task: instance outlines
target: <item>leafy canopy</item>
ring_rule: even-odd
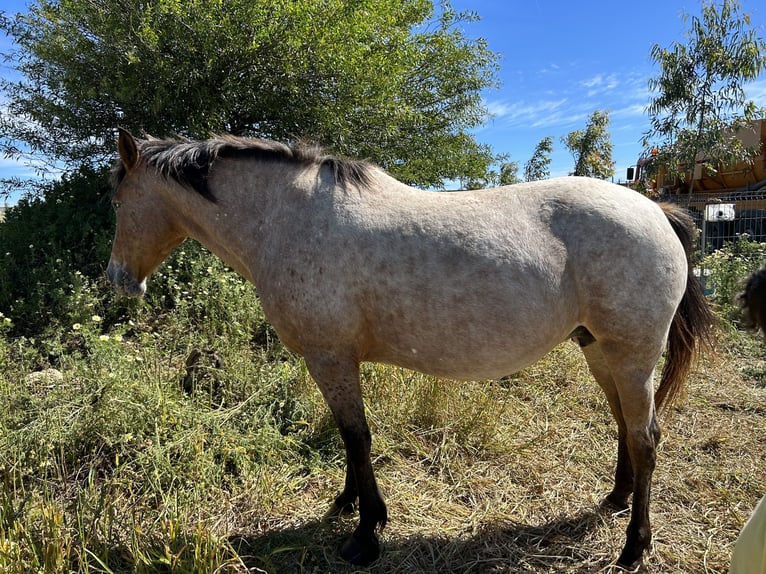
[[[547,136],[538,143],[534,151],[532,156],[525,165],[524,170],[524,177],[527,182],[546,179],[550,176],[550,167],[551,159],[550,155],[553,150],[553,136]]]
[[[766,66],[766,43],[751,29],[749,16],[743,13],[737,0],[724,0],[719,4],[703,0],[701,17],[685,15],[683,20],[690,26],[686,33],[686,43],[674,42],[668,49],[655,44],[651,51],[651,59],[660,66],[660,74],[649,81],[649,88],[654,94],[648,107],[652,127],[643,137],[644,148],[656,147],[658,151],[656,165],[663,164],[673,174],[682,175],[686,167],[693,165],[701,151],[706,160],[706,167],[713,171],[718,164],[731,164],[748,159],[756,150],[744,148],[740,141],[731,137],[738,131],[746,128],[748,122],[761,116],[765,112],[746,98],[743,85],[759,76]]]
[[[495,159],[495,163],[489,166],[484,174],[478,177],[471,177],[461,182],[464,188],[471,190],[486,189],[501,186],[513,185],[522,182],[518,175],[519,167],[518,162],[509,160],[509,154],[498,154]]]
[[[425,186],[440,186],[446,178],[481,176],[494,159],[490,149],[476,141],[469,131],[488,117],[479,92],[496,84],[497,58],[484,40],[466,39],[459,25],[477,19],[474,13],[457,13],[446,0],[436,10],[431,0],[276,0],[268,2],[245,0],[36,0],[27,13],[0,20],[0,26],[18,46],[14,56],[21,79],[0,79],[8,107],[0,113],[0,148],[7,154],[18,156],[27,150],[35,156],[65,161],[68,165],[103,161],[111,155],[114,126],[122,125],[138,133],[206,137],[215,131],[285,140],[301,138],[316,140],[336,153],[373,160],[407,183]]]
[[[571,175],[592,177],[606,179],[614,175],[614,167],[615,163],[612,158],[612,145],[608,129],[610,121],[609,112],[596,110],[590,117],[584,130],[575,130],[562,137],[561,142],[571,151],[575,164],[575,168]]]

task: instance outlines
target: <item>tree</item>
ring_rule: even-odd
[[[610,121],[608,112],[596,110],[590,117],[584,130],[576,130],[561,138],[562,143],[569,149],[573,156],[575,165],[572,175],[594,177],[602,179],[606,179],[614,175],[614,167],[615,163],[612,158],[612,146],[608,129]]]
[[[735,0],[723,0],[720,5],[703,1],[701,17],[685,15],[683,20],[691,25],[686,34],[686,44],[675,42],[668,50],[656,44],[651,49],[651,59],[661,67],[660,74],[648,82],[654,94],[648,109],[652,126],[641,141],[646,148],[656,147],[658,154],[654,166],[664,165],[671,174],[683,176],[685,171],[691,171],[690,191],[694,188],[695,170],[689,170],[703,156],[705,169],[714,171],[717,165],[725,165],[747,160],[759,150],[745,148],[735,135],[763,112],[746,99],[742,84],[758,77],[766,66],[766,44],[750,27],[749,15],[740,13],[740,4]]]
[[[82,162],[99,163],[112,155],[114,127],[122,125],[137,133],[205,137],[216,131],[286,140],[306,137],[339,154],[371,159],[408,183],[436,187],[446,179],[483,174],[494,159],[489,147],[478,143],[469,132],[487,118],[480,91],[496,84],[497,58],[484,41],[465,38],[461,25],[477,18],[472,12],[455,12],[445,0],[437,12],[430,0],[369,0],[364,2],[295,0],[289,2],[140,0],[36,0],[27,13],[0,19],[0,29],[10,35],[18,48],[12,55],[22,80],[1,79],[0,87],[9,105],[0,115],[0,151],[18,157],[26,147],[31,154],[76,165]]]
[[[519,167],[518,162],[512,161],[508,161],[501,164],[498,184],[501,186],[512,185],[522,182],[518,175]]]
[[[525,165],[524,170],[525,181],[529,182],[543,179],[547,179],[550,175],[550,170],[549,168],[551,161],[550,155],[553,150],[553,136],[547,136],[538,143],[534,151],[532,156]]]
[[[470,190],[483,189],[500,186],[511,185],[522,182],[518,175],[519,167],[518,162],[508,160],[509,154],[501,154],[496,157],[496,161],[499,162],[499,171],[490,167],[482,177],[469,177],[465,183],[465,188]]]

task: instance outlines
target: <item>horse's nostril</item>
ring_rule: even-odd
[[[141,296],[145,293],[146,287],[146,280],[140,281],[121,264],[110,261],[107,268],[106,273],[108,281],[114,286],[119,293],[131,297]]]
[[[115,270],[112,262],[110,261],[106,270],[106,276],[109,283],[114,284],[116,279],[115,274]]]

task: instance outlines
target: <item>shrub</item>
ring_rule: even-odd
[[[707,256],[703,259],[700,265],[706,275],[706,285],[723,318],[735,322],[739,319],[739,308],[736,301],[736,296],[742,289],[744,280],[762,265],[766,256],[766,243],[759,243],[751,240],[747,234],[737,235],[736,241],[725,243],[723,247]]]
[[[113,221],[109,198],[111,190],[107,169],[83,168],[45,186],[41,194],[25,198],[5,212],[5,220],[0,226],[0,309],[13,319],[14,333],[29,336],[40,336],[81,319],[86,314],[106,314],[103,305],[105,285],[101,279],[109,252]]]

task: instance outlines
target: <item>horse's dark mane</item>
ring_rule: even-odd
[[[372,165],[365,161],[340,158],[326,154],[320,146],[299,142],[289,145],[270,140],[222,135],[209,140],[197,141],[162,139],[136,140],[141,160],[159,171],[162,175],[196,191],[209,200],[216,201],[208,183],[208,177],[217,158],[235,159],[246,158],[264,161],[281,161],[303,164],[317,164],[331,168],[337,184],[344,186],[348,184],[366,188],[371,182]],[[116,186],[125,177],[126,171],[122,161],[118,160],[113,168],[113,179]]]

